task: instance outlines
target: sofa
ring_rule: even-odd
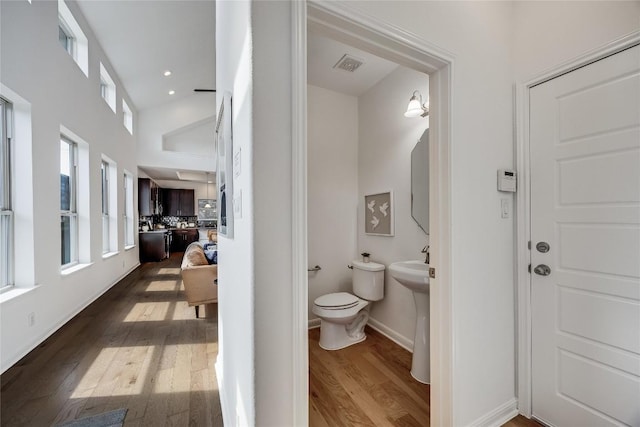
[[[215,316],[217,299],[217,278],[218,268],[217,264],[209,264],[203,248],[202,244],[198,242],[193,242],[185,249],[181,267],[181,273],[188,305],[195,307],[196,318],[199,318],[199,305],[205,305],[205,317],[209,318]]]

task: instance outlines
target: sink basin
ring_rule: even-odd
[[[390,275],[403,285],[413,291],[421,293],[429,293],[429,265],[420,260],[411,260],[409,261],[401,261],[393,263],[389,266]]]
[[[416,324],[413,350],[411,374],[418,381],[426,384],[430,383],[430,349],[429,326],[429,265],[420,260],[393,262],[389,267],[390,275],[401,284],[412,291],[414,299],[416,311]]]

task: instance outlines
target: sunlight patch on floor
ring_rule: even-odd
[[[175,320],[182,320],[186,319],[195,318],[195,310],[193,307],[189,307],[187,301],[177,301],[174,305],[173,313],[171,315],[170,319]],[[204,311],[201,307],[201,315],[204,315]]]
[[[155,350],[155,346],[138,346],[111,347],[102,349],[73,392],[70,398],[89,398],[115,396],[138,395],[143,393],[146,379],[149,369],[149,365]]]
[[[147,303],[136,303],[123,320],[123,322],[130,322],[153,321],[163,320],[167,313],[171,302],[149,302]]]
[[[175,291],[179,286],[179,282],[175,280],[156,280],[149,282],[145,290],[146,292],[165,291]]]
[[[167,275],[179,275],[181,271],[182,270],[178,267],[174,268],[164,267],[166,268],[159,268],[157,274],[162,275],[166,274]]]

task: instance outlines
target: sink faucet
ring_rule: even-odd
[[[425,263],[428,264],[430,263],[430,255],[429,250],[430,246],[428,245],[427,245],[421,250],[421,254],[422,253],[426,254],[425,259]]]

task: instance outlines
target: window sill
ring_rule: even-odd
[[[93,265],[93,261],[89,263],[83,263],[77,264],[71,267],[61,270],[61,274],[64,278],[64,276],[68,276],[72,274],[85,269]]]
[[[113,252],[104,253],[102,256],[102,259],[105,260],[113,257],[119,254],[118,250]]]
[[[31,287],[18,287],[14,286],[1,293],[0,294],[0,304],[3,304],[9,301],[13,300],[34,290],[38,288],[39,284]]]
[[[135,248],[136,247],[135,243],[134,245],[125,246],[125,251],[128,251]]]

